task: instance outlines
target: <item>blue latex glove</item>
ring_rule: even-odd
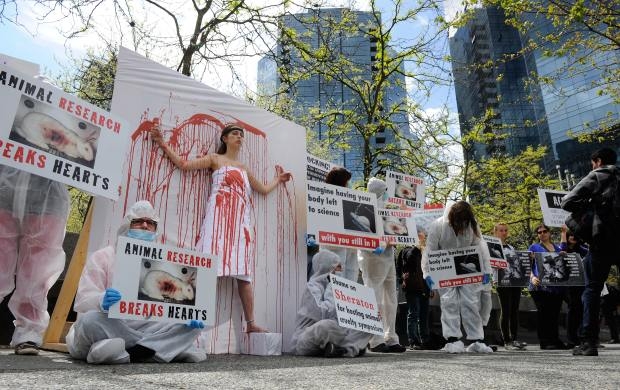
[[[425,279],[426,285],[428,286],[429,290],[433,290],[433,285],[435,284],[431,276],[427,276]]]
[[[318,245],[316,242],[314,237],[312,236],[306,235],[306,243],[308,248],[314,248],[318,246]]]
[[[193,329],[204,329],[205,326],[203,322],[198,320],[190,320],[187,324],[186,322],[186,326]]]
[[[374,254],[381,254],[383,253],[385,249],[383,247],[379,246],[380,247],[376,247],[373,251]]]
[[[490,274],[484,273],[486,274],[483,274],[482,284],[486,285],[487,284],[491,282],[491,274]]]
[[[111,306],[121,300],[121,293],[117,290],[113,288],[108,288],[106,290],[101,303],[101,307],[104,311],[108,311],[110,307]]]

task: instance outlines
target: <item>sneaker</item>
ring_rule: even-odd
[[[464,353],[465,349],[464,345],[462,341],[458,340],[458,341],[447,343],[445,345],[441,350],[445,352],[452,353]]]
[[[507,350],[508,351],[518,349],[512,344],[514,343],[508,343],[504,345],[505,350]]]
[[[371,352],[385,353],[390,352],[388,347],[385,343],[381,343],[374,347],[371,347],[369,348]]]
[[[397,343],[398,344],[394,344],[387,346],[387,352],[390,353],[403,353],[406,351],[406,347],[401,345]]]
[[[605,343],[607,344],[620,344],[620,340],[618,339],[612,339],[614,338],[610,339],[610,340]]]
[[[39,349],[38,345],[33,342],[29,341],[25,341],[27,342],[18,343],[20,344],[16,345],[14,351],[16,355],[38,355],[39,353]]]
[[[416,343],[411,343],[408,348],[411,350],[423,350],[423,346],[422,345],[414,344]]]
[[[337,346],[330,342],[328,342],[325,347],[323,356],[327,358],[331,358],[342,357],[347,352],[344,348]]]
[[[527,343],[525,342],[523,342],[515,340],[512,342],[512,346],[517,349],[524,350],[526,349],[527,345]]]
[[[492,353],[493,349],[484,343],[480,341],[476,341],[472,343],[466,348],[466,352],[471,353]]]
[[[576,346],[573,350],[572,354],[575,356],[598,356],[598,351],[596,347],[596,346],[591,343],[587,342],[583,342],[578,346]]]

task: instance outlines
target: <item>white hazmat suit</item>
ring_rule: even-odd
[[[461,324],[464,328],[467,340],[479,341],[484,339],[483,325],[480,313],[480,295],[484,286],[480,284],[470,284],[461,286],[437,289],[440,295],[441,317],[443,337],[448,340],[462,338]],[[490,261],[486,244],[478,234],[469,226],[458,236],[449,224],[448,215],[453,204],[445,208],[444,216],[436,220],[430,225],[425,250],[422,257],[422,269],[425,280],[429,273],[428,251],[462,248],[472,246],[479,246],[481,255],[480,264],[482,274],[491,272]],[[464,347],[460,340],[448,343],[445,348],[446,351],[455,353],[464,352]],[[491,352],[490,348],[482,343],[476,342],[471,344],[471,352]],[[483,350],[478,351],[476,347]]]
[[[155,352],[153,359],[158,362],[183,361],[188,362],[198,362],[206,359],[206,352],[195,347],[195,342],[201,331],[200,329],[192,329],[183,324],[174,324],[136,320],[125,320],[108,318],[101,305],[106,289],[111,287],[116,258],[115,250],[111,245],[93,253],[88,260],[81,277],[75,301],[74,308],[78,315],[77,321],[71,328],[67,337],[67,346],[70,354],[73,358],[85,360],[93,364],[110,364],[129,363],[130,357],[126,349],[139,345]],[[119,229],[119,235],[125,235],[129,228],[130,220],[138,218],[148,218],[159,221],[152,206],[147,201],[139,201],[128,211],[123,224]]]
[[[364,352],[371,335],[367,333],[341,327],[338,324],[335,302],[329,277],[330,273],[341,263],[340,257],[332,252],[322,249],[313,258],[313,267],[314,273],[309,280],[302,296],[296,320],[296,328],[292,337],[295,355],[316,356],[322,354],[328,342],[345,350],[344,356],[354,357]]]
[[[384,352],[404,352],[406,348],[400,347],[398,335],[396,333],[395,328],[397,309],[397,287],[395,265],[394,250],[394,246],[389,246],[380,254],[376,254],[371,251],[363,250],[358,250],[358,259],[362,272],[362,276],[365,286],[372,288],[374,291],[385,332],[384,336],[373,335],[370,341],[370,345],[371,349],[384,343],[388,348],[398,346],[398,350]],[[377,203],[379,208],[384,208],[383,196],[387,190],[387,186],[384,181],[373,177],[369,179],[367,187],[368,192],[377,195]]]
[[[8,305],[15,318],[15,328],[11,343],[13,347],[25,342],[31,342],[39,346],[49,321],[47,294],[65,267],[65,255],[62,246],[69,209],[69,196],[66,187],[60,183],[6,166],[0,166],[0,247],[2,251],[0,258],[0,302],[15,289]]]

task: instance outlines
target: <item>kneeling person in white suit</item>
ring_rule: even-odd
[[[334,271],[337,275],[342,269],[340,257],[329,250],[320,250],[312,259],[314,273],[308,282],[301,301],[296,320],[296,327],[292,339],[296,355],[335,357],[347,356],[352,357],[363,355],[371,335],[367,333],[340,327],[337,318],[337,310],[332,290],[330,275]]]
[[[138,320],[127,320],[108,318],[107,310],[121,299],[120,291],[110,288],[112,281],[116,258],[113,246],[108,246],[93,253],[88,260],[81,277],[74,305],[78,318],[67,336],[67,347],[72,358],[84,360],[93,364],[116,364],[147,361],[164,362],[178,361],[191,362],[200,362],[207,358],[206,352],[195,347],[194,344],[204,325],[201,321],[192,320],[186,324],[175,324]],[[126,216],[123,225],[119,228],[118,235],[149,241],[155,240],[158,218],[151,204],[146,201],[139,201],[131,207]]]

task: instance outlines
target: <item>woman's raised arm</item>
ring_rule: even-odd
[[[266,184],[263,183],[258,180],[248,171],[248,177],[250,184],[251,188],[255,191],[265,195],[269,193],[275,189],[280,183],[284,183],[290,180],[292,176],[289,172],[284,172],[282,167],[276,164],[276,174],[273,180]]]
[[[164,141],[158,124],[155,124],[150,131],[152,140],[160,147],[171,162],[178,168],[185,171],[191,170],[206,169],[212,168],[214,158],[212,155],[208,155],[192,160],[184,160],[167,145]]]

